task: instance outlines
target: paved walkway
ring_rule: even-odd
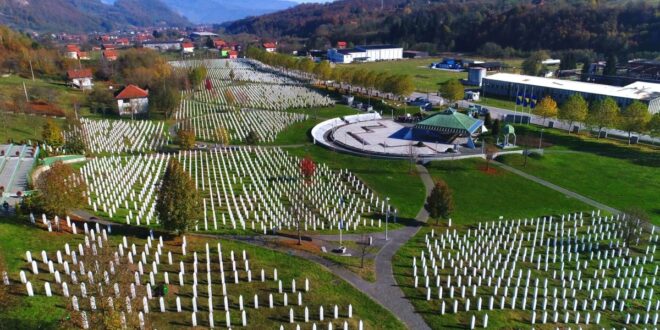
[[[552,183],[544,180],[540,178],[529,174],[510,166],[500,162],[493,161],[493,165],[494,164],[508,171],[549,188],[593,206],[598,209],[604,210],[614,214],[621,212],[616,209],[596,201],[587,197],[566,189]]]

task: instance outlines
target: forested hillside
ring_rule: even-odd
[[[129,26],[154,26],[158,25],[175,26],[182,26],[189,24],[187,20],[171,10],[159,0],[118,0],[113,4],[106,4],[98,0],[0,0],[0,24],[4,24],[16,29],[43,32],[75,32],[108,31]]]
[[[528,50],[539,49],[561,50],[566,49],[593,49],[598,52],[627,51],[660,51],[660,5],[658,1],[575,1],[555,0],[543,1],[515,0],[416,1],[388,0],[382,9],[380,0],[342,0],[329,4],[306,4],[287,10],[259,17],[241,20],[225,25],[227,32],[234,33],[244,32],[277,38],[290,37],[309,39],[308,46],[322,47],[338,40],[344,40],[355,43],[395,43],[406,47],[437,51],[453,50],[471,51],[490,41],[505,47]]]

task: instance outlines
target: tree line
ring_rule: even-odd
[[[585,123],[589,126],[597,129],[600,137],[600,132],[607,128],[615,128],[627,132],[630,140],[632,133],[647,133],[653,136],[660,136],[660,113],[652,115],[647,109],[647,105],[639,101],[634,101],[621,109],[614,98],[608,97],[594,100],[589,104],[580,94],[576,93],[567,98],[560,106],[550,96],[546,96],[540,100],[532,112],[545,120],[551,118],[557,118],[566,122],[571,128],[576,123]]]
[[[316,63],[308,58],[296,58],[288,55],[276,53],[270,53],[255,47],[249,47],[246,51],[246,56],[272,66],[300,72],[323,81],[333,81],[360,87],[367,89],[370,93],[376,90],[386,93],[402,96],[408,96],[413,92],[415,87],[412,77],[407,74],[393,74],[360,68],[356,69],[353,67],[334,67],[326,60]]]
[[[473,51],[490,41],[505,50],[527,50],[548,49],[553,50],[592,49],[599,53],[659,52],[660,36],[657,32],[660,27],[660,18],[657,14],[660,7],[656,1],[566,1],[562,0],[528,1],[473,0],[455,1],[417,1],[395,0],[386,1],[383,10],[372,10],[381,6],[380,0],[350,0],[331,3],[300,6],[273,14],[245,19],[228,24],[225,28],[229,33],[249,33],[295,43],[302,38],[306,46],[312,48],[323,48],[340,40],[358,44],[393,43],[408,48],[433,52],[452,51]]]

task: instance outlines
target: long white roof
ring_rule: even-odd
[[[622,87],[584,82],[557,79],[506,73],[497,73],[483,78],[490,80],[529,85],[545,88],[549,88],[567,90],[576,92],[585,93],[615,97],[649,101],[650,100],[660,97],[660,84],[637,81],[631,84]]]

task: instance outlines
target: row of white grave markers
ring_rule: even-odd
[[[302,114],[248,109],[217,112],[217,106],[209,104],[183,100],[181,103],[181,109],[176,115],[187,119],[180,121],[177,125],[193,130],[198,138],[204,140],[217,140],[217,128],[222,127],[229,131],[230,139],[237,140],[244,140],[252,130],[259,135],[261,141],[266,142],[273,142],[279,133],[292,124],[303,121],[307,119],[307,114]],[[208,113],[207,115],[197,116],[181,116],[181,113]]]
[[[83,141],[88,149],[93,153],[132,153],[153,151],[160,150],[167,142],[167,137],[164,133],[164,122],[155,123],[150,121],[105,120],[96,120],[81,118],[80,125],[75,127],[72,131],[66,131],[64,134],[65,139],[71,139],[75,135],[81,136]]]
[[[479,223],[476,227],[460,233],[449,229],[439,235],[433,231],[425,235],[422,250],[412,261],[412,281],[422,298],[432,302],[433,309],[439,314],[489,310],[513,310],[526,311],[528,317],[519,321],[534,324],[599,325],[603,316],[619,324],[657,325],[660,302],[654,295],[660,284],[656,282],[660,265],[655,258],[656,246],[660,241],[654,226],[649,229],[640,226],[634,229],[642,239],[633,241],[635,250],[627,246],[625,235],[629,230],[624,215],[600,216],[600,211],[593,211],[590,216],[579,213],[564,214],[560,216]]]
[[[285,75],[273,72],[273,69],[259,62],[248,59],[229,60],[219,59],[207,59],[205,60],[195,60],[173,61],[169,63],[176,69],[189,69],[204,66],[207,70],[207,78],[212,79],[212,86],[226,86],[232,83],[231,74],[233,71],[234,81],[273,84],[299,84],[301,80],[289,78]],[[199,88],[204,88],[204,82],[201,86],[196,86]]]
[[[227,105],[245,108],[250,108],[268,110],[283,110],[295,108],[306,108],[330,106],[334,104],[333,100],[327,96],[321,94],[307,87],[296,85],[262,84],[248,83],[246,84],[214,87],[213,89],[201,89],[194,91],[182,91],[183,98],[191,99],[198,102],[222,105]]]
[[[140,312],[139,327],[143,328],[147,317],[152,313],[191,313],[191,326],[203,325],[214,327],[216,320],[223,319],[227,326],[248,326],[250,313],[259,313],[258,308],[272,309],[290,316],[291,322],[308,323],[352,319],[354,311],[352,305],[343,306],[329,304],[327,309],[318,304],[323,302],[308,302],[304,297],[312,288],[312,283],[307,279],[283,279],[276,268],[269,270],[254,268],[254,262],[245,251],[226,250],[218,241],[214,247],[207,242],[199,252],[189,247],[185,235],[180,246],[165,245],[161,236],[154,240],[149,236],[144,244],[130,244],[125,236],[115,242],[108,240],[107,230],[88,229],[83,242],[77,244],[77,248],[71,248],[75,243],[65,245],[63,250],[48,253],[42,250],[40,260],[33,259],[31,252],[26,250],[25,257],[30,273],[21,270],[18,275],[29,297],[39,294],[49,296],[58,295],[70,300],[72,310],[81,313],[84,328],[89,328],[89,313],[99,313],[113,309],[121,312],[124,327],[128,315]],[[167,285],[172,288],[173,295],[164,297],[159,295],[161,285]],[[258,293],[254,295],[249,282],[262,281]],[[11,284],[7,274],[3,273],[3,284]],[[203,320],[196,318],[201,312],[209,316]],[[43,290],[39,287],[34,287],[32,283],[43,283]],[[240,315],[239,323],[231,315]],[[307,304],[313,303],[317,308]]]
[[[299,179],[299,158],[291,156],[279,148],[246,147],[221,150],[182,152],[175,154],[158,154],[122,157],[112,157],[96,158],[87,163],[81,170],[86,180],[88,189],[88,203],[95,212],[102,212],[111,217],[122,216],[127,224],[148,225],[157,222],[155,211],[156,187],[170,157],[176,157],[193,179],[203,198],[203,212],[194,230],[216,230],[223,228],[250,230],[261,232],[282,228],[291,229],[297,226],[296,216],[301,218],[305,230],[337,229],[343,212],[344,230],[352,231],[360,227],[382,227],[382,219],[374,220],[373,215],[383,215],[386,207],[385,201],[377,196],[351,173],[345,170],[335,172],[323,164],[318,164],[313,184],[307,184]],[[305,203],[300,202],[299,194],[304,189]],[[339,207],[341,198],[343,207]]]

